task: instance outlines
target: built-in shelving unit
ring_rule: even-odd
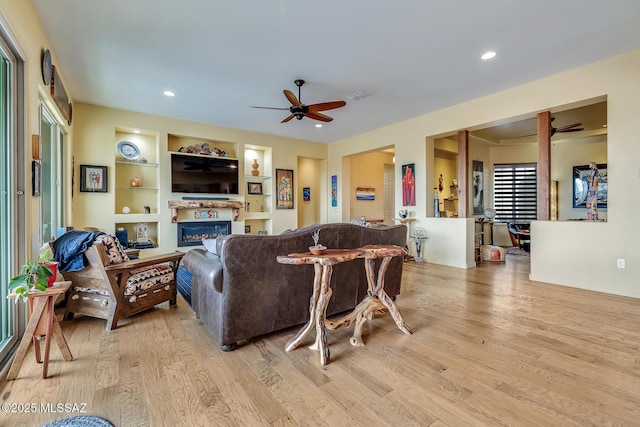
[[[458,217],[458,185],[452,185],[448,188],[450,188],[450,193],[449,197],[443,199],[442,203],[443,205],[443,211],[445,212],[447,217]]]
[[[138,229],[147,229],[149,239],[154,245],[158,246],[159,196],[158,134],[153,132],[142,132],[136,133],[123,129],[116,129],[114,142],[115,164],[115,186],[114,195],[115,199],[114,226],[118,231],[126,230],[130,241],[136,242]],[[139,152],[138,155],[125,158],[118,150],[118,146],[123,140],[136,147]]]
[[[245,203],[244,210],[244,218],[245,234],[271,234],[272,230],[272,223],[273,201],[272,194],[274,186],[271,178],[272,169],[271,148],[246,145],[244,151],[244,170],[245,174],[244,179],[245,183],[244,198]]]

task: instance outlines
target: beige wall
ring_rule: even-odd
[[[167,201],[180,199],[179,195],[172,195],[170,188],[170,169],[168,143],[169,134],[234,143],[238,145],[237,150],[239,156],[244,152],[245,144],[271,148],[272,157],[271,176],[275,176],[275,168],[294,169],[295,210],[272,210],[272,233],[278,234],[284,230],[297,227],[298,217],[297,209],[300,209],[302,187],[298,179],[298,156],[325,160],[328,146],[324,144],[284,138],[157,116],[118,110],[78,103],[74,109],[77,145],[74,152],[76,178],[79,173],[79,165],[83,164],[107,166],[109,170],[109,193],[79,193],[79,178],[75,180],[73,206],[73,225],[77,228],[90,225],[112,232],[116,223],[124,221],[116,210],[114,197],[115,179],[114,171],[117,141],[116,129],[139,129],[146,133],[157,134],[159,170],[159,212],[149,217],[150,221],[158,220],[158,232],[159,248],[144,253],[158,253],[176,249],[176,224],[170,223],[170,213]],[[232,233],[243,233],[243,212],[239,221],[232,224]],[[250,175],[250,170],[241,170],[239,176]],[[245,182],[241,180],[240,187],[242,193],[246,187]],[[221,218],[230,217],[230,212],[222,212]],[[231,199],[245,201],[242,195]],[[241,158],[240,165],[244,169],[246,163]],[[276,194],[272,187],[268,194]],[[323,197],[323,193],[319,190],[318,197]]]
[[[299,158],[298,163],[298,186],[299,190],[296,194],[298,206],[298,227],[300,228],[320,223],[320,219],[321,207],[324,201],[322,195],[325,194],[322,190],[325,183],[322,179],[324,175],[323,170],[325,166],[326,162],[320,160],[307,158]],[[303,188],[309,187],[311,196],[309,201],[303,201]]]
[[[637,225],[637,214],[640,210],[640,197],[629,197],[629,190],[640,186],[640,145],[632,142],[637,140],[637,115],[640,110],[640,50],[629,53],[543,79],[330,144],[329,149],[329,170],[339,172],[344,157],[382,147],[393,141],[396,149],[396,165],[415,162],[417,171],[433,169],[433,138],[429,135],[446,135],[461,129],[483,128],[498,121],[514,117],[533,116],[538,112],[561,106],[567,106],[606,96],[608,105],[607,157],[609,185],[609,206],[606,223],[551,221],[534,223],[532,237],[531,278],[536,280],[640,297],[640,253],[637,249],[637,243],[640,239],[640,229]],[[430,199],[424,191],[418,191],[415,226],[424,226],[428,233],[436,235],[438,226],[427,220],[430,210],[426,202]],[[433,174],[420,175],[416,172],[416,187],[426,189],[433,188]],[[342,217],[347,206],[343,204],[329,214],[330,219]],[[443,264],[460,265],[460,261],[453,253],[449,259],[441,260]],[[626,269],[616,269],[616,258],[626,258]],[[429,246],[436,246],[446,243],[430,239]],[[396,210],[402,205],[397,191]],[[472,242],[467,242],[467,249],[472,248]],[[400,172],[396,166],[397,183]]]

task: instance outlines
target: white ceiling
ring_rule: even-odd
[[[32,0],[52,46],[43,46],[53,51],[73,101],[313,141],[332,142],[612,56],[640,48],[640,0],[482,0],[406,0],[399,2],[376,0],[326,0],[322,1],[264,0],[108,0]],[[302,102],[307,104],[345,99],[354,92],[365,91],[371,96],[350,102],[346,107],[325,112],[335,120],[318,130],[310,118],[279,123],[289,112],[249,108],[253,106],[288,107],[282,89],[298,92],[293,80],[301,78],[307,81],[302,90]],[[498,52],[494,60],[483,62],[479,56],[489,49]],[[169,99],[161,94],[168,88],[178,95]]]

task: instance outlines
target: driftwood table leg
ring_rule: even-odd
[[[322,277],[320,289],[320,296],[317,303],[315,315],[316,339],[315,343],[308,348],[320,351],[320,363],[323,365],[327,365],[330,360],[330,352],[327,343],[327,329],[325,325],[326,319],[326,311],[332,292],[330,285],[332,270],[332,265],[324,265],[322,268]]]
[[[320,287],[322,276],[322,266],[318,264],[314,264],[314,270],[315,274],[314,276],[313,291],[310,300],[309,310],[310,316],[307,322],[299,331],[295,336],[286,343],[285,348],[286,351],[290,351],[296,348],[315,326],[315,316],[320,293]]]
[[[384,290],[384,286],[385,274],[388,266],[392,259],[392,257],[384,257],[378,272],[377,282],[374,289],[369,289],[373,294],[389,311],[398,328],[404,333],[408,335],[412,334],[411,330],[404,322],[392,299],[388,296]],[[370,286],[373,282],[374,273],[373,270],[374,259],[365,259],[365,266]]]

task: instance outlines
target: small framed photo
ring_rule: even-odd
[[[263,193],[263,188],[262,183],[258,182],[249,182],[247,183],[248,187],[248,194],[255,195],[262,195]]]
[[[251,233],[251,225],[245,225],[245,233]]]
[[[454,179],[452,180],[453,186],[458,186],[458,181],[457,179]]]
[[[310,201],[311,199],[310,191],[310,187],[304,187],[303,190],[303,201]]]
[[[108,169],[106,166],[80,165],[80,192],[108,192]]]
[[[149,236],[149,232],[148,223],[136,223],[136,238],[137,242],[148,242],[150,241]]]

